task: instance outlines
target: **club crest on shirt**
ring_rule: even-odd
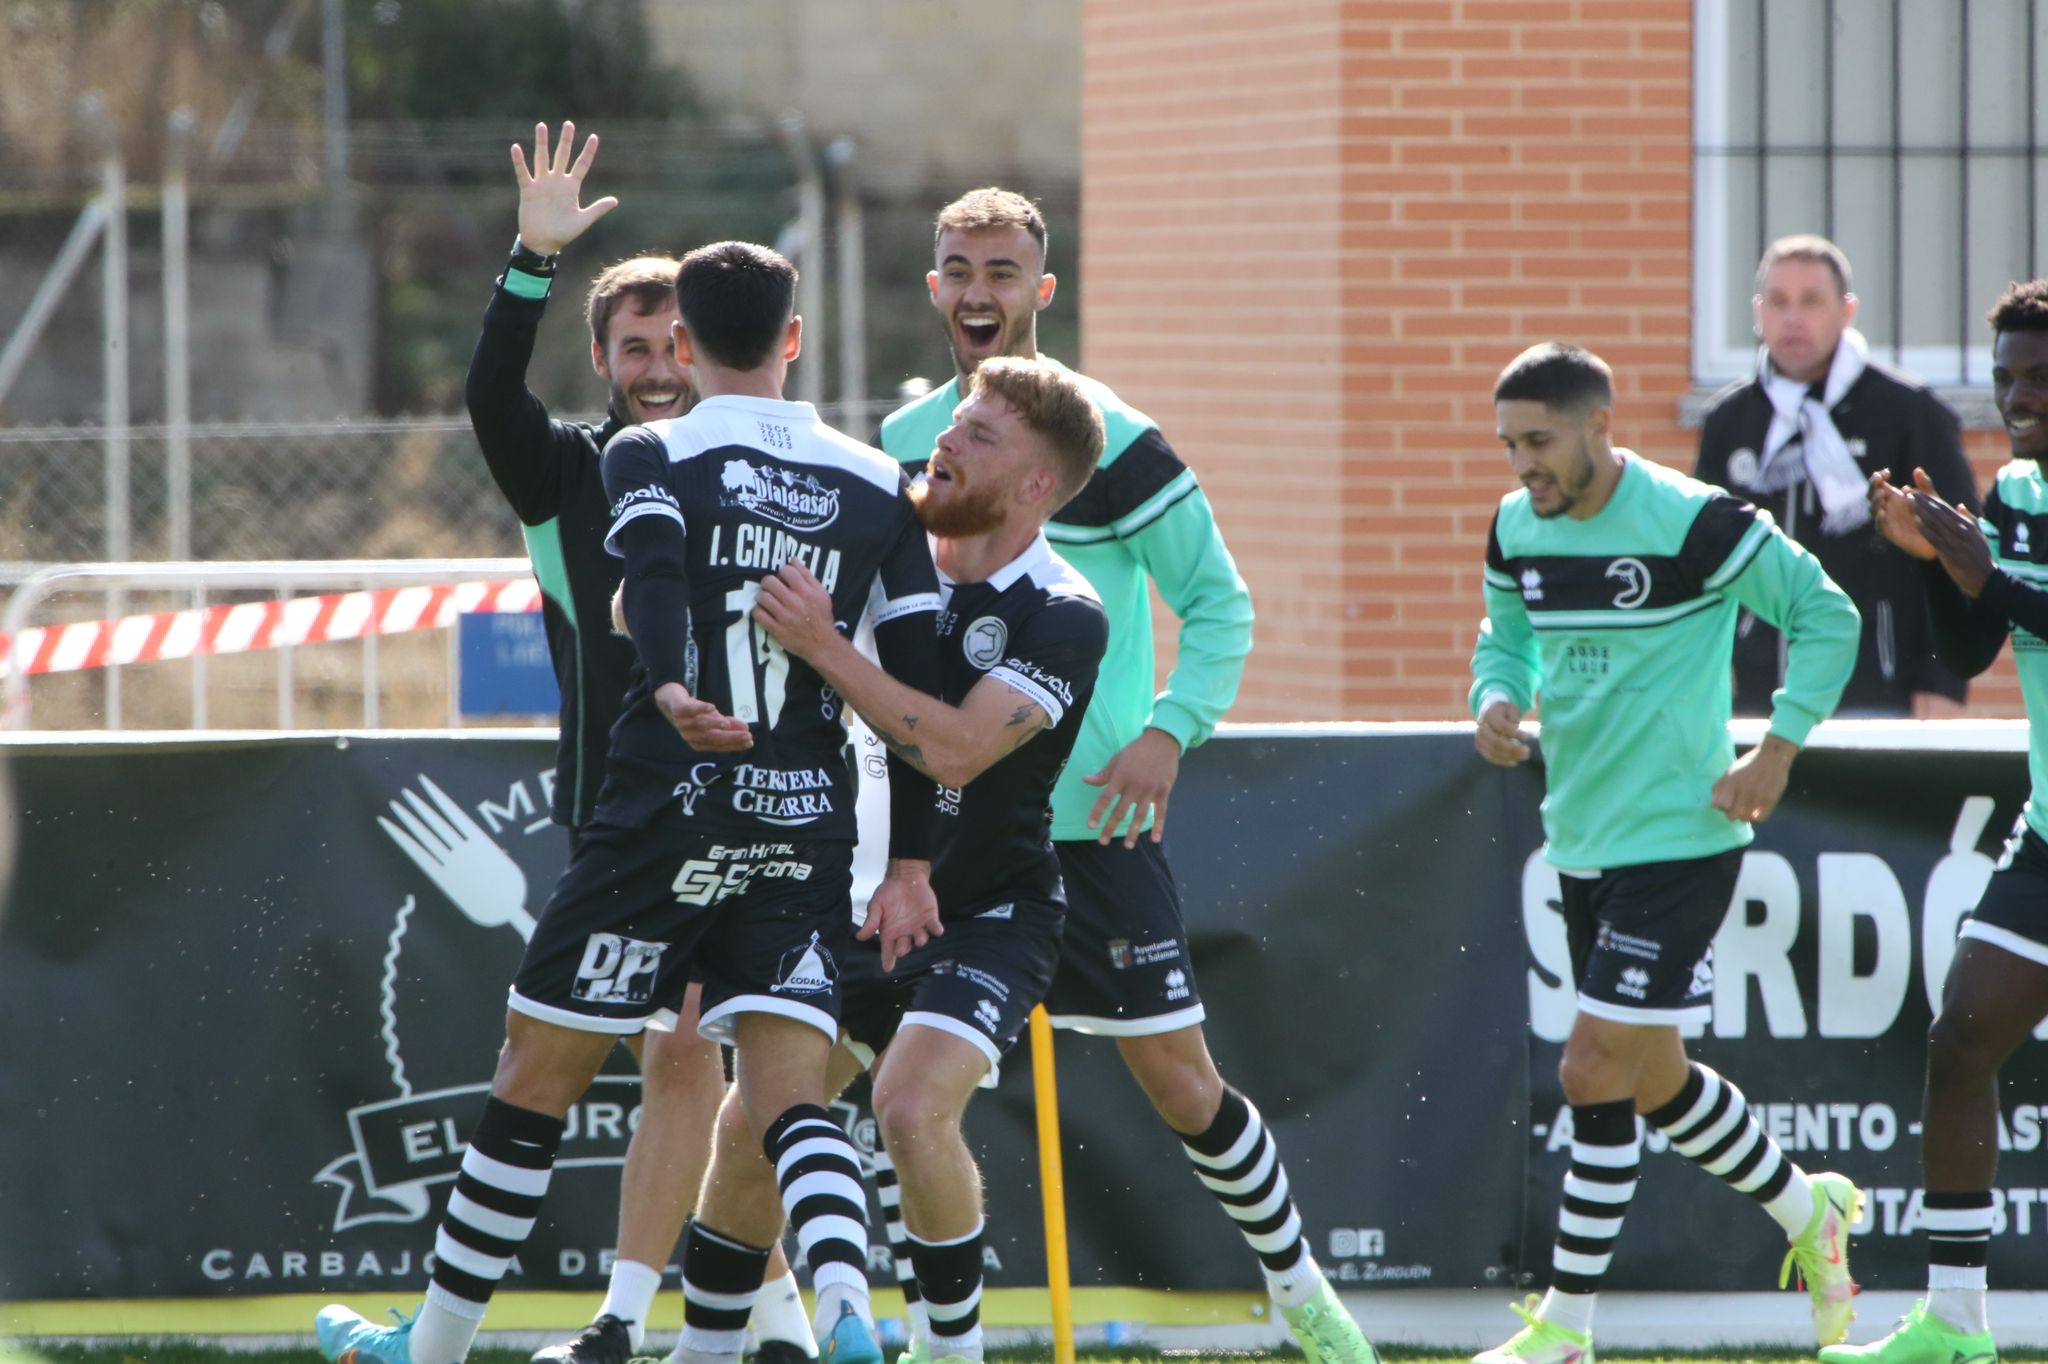
[[[745,459],[727,459],[722,470],[723,505],[739,507],[755,515],[797,531],[814,531],[832,524],[839,514],[839,490],[820,483],[814,474],[752,464]]]
[[[1649,569],[1639,558],[1625,557],[1612,561],[1605,571],[1605,577],[1620,582],[1623,588],[1612,598],[1612,606],[1622,609],[1631,609],[1639,606],[1648,599],[1652,586],[1652,577]]]
[[[1007,626],[1003,620],[993,615],[977,618],[962,634],[962,646],[965,658],[978,669],[986,670],[1002,659],[1007,643]]]

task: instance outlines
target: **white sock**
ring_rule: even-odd
[[[1589,1335],[1598,1294],[1580,1294],[1562,1293],[1553,1288],[1547,1292],[1537,1312],[1539,1318],[1552,1324],[1583,1335]]]
[[[644,1346],[646,1322],[660,1285],[662,1270],[637,1262],[622,1259],[615,1262],[610,1278],[607,1294],[596,1315],[611,1315],[627,1323],[631,1345],[636,1353]]]
[[[813,1271],[816,1306],[813,1322],[815,1337],[821,1341],[827,1338],[840,1318],[842,1304],[850,1304],[853,1311],[873,1330],[873,1317],[866,1281],[853,1272],[842,1278],[833,1271],[847,1268],[837,1263],[828,1263]]]
[[[1788,1162],[1790,1176],[1784,1189],[1775,1197],[1763,1205],[1765,1210],[1785,1231],[1789,1239],[1798,1237],[1812,1220],[1815,1209],[1813,1186],[1807,1174],[1799,1167]]]
[[[921,1301],[906,1302],[906,1313],[909,1339],[913,1346],[920,1344],[929,1346],[931,1339],[930,1320],[927,1306]]]
[[[964,1334],[935,1339],[931,1347],[934,1352],[944,1350],[942,1358],[957,1358],[980,1364],[986,1359],[982,1327],[978,1323]]]
[[[1302,1255],[1290,1269],[1277,1271],[1261,1265],[1270,1296],[1277,1305],[1284,1309],[1298,1308],[1318,1293],[1322,1280],[1321,1270],[1304,1245]]]
[[[1968,1335],[1988,1330],[1987,1273],[1985,1266],[1967,1267],[1935,1264],[1929,1267],[1928,1312],[1954,1328]]]
[[[750,1322],[756,1340],[781,1340],[797,1345],[813,1358],[818,1356],[818,1346],[809,1320],[804,1313],[799,1284],[793,1271],[786,1271],[784,1275],[764,1283],[755,1303]]]
[[[448,1296],[436,1285],[429,1284],[426,1299],[415,1321],[410,1340],[410,1354],[416,1364],[460,1364],[466,1358],[482,1321],[483,1311],[477,1307],[475,1317],[464,1314],[476,1306]]]
[[[688,1349],[679,1341],[667,1358],[673,1364],[734,1364],[741,1358],[741,1349],[736,1345],[731,1351],[722,1353]]]

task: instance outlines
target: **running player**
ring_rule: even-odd
[[[793,559],[811,565],[843,616],[872,611],[880,654],[899,675],[935,687],[937,580],[899,467],[820,422],[810,405],[781,400],[783,379],[800,346],[793,267],[773,250],[733,241],[690,252],[677,275],[677,354],[703,398],[688,416],[621,432],[607,445],[602,468],[614,515],[607,543],[624,558],[623,607],[644,670],[615,729],[597,814],[541,918],[511,991],[505,1051],[439,1231],[428,1299],[416,1318],[382,1329],[335,1305],[316,1321],[322,1354],[343,1364],[454,1364],[466,1356],[493,1291],[532,1229],[572,1104],[583,1094],[615,1038],[670,1020],[685,978],[704,980],[702,1030],[736,1045],[736,1083],[748,1126],[778,1166],[804,1165],[788,1216],[808,1257],[835,1358],[879,1362],[867,1299],[865,1205],[856,1150],[822,1106],[826,1059],[837,1032],[839,964],[847,944],[854,800],[838,700],[812,668],[789,657],[751,619],[763,576]],[[892,813],[892,873],[874,895],[865,932],[882,940],[885,963],[935,931],[923,783],[908,779]]]
[[[1924,1220],[1929,1236],[1929,1291],[1892,1333],[1872,1344],[1822,1350],[1824,1364],[1994,1364],[1997,1352],[1988,1323],[1986,1279],[1999,1142],[1998,1076],[2002,1066],[2048,1012],[2048,730],[2048,543],[2048,483],[2040,463],[2048,454],[2048,279],[2009,287],[1988,315],[1993,335],[1992,391],[2013,458],[1998,474],[1981,523],[1939,497],[1924,470],[1910,495],[1872,478],[1873,510],[1887,540],[1926,562],[1925,587],[1943,663],[1966,678],[1989,668],[2009,632],[2030,720],[2030,798],[1980,902],[1963,924],[1929,1040],[1923,1113]]]
[[[1374,1355],[1309,1252],[1274,1138],[1249,1100],[1223,1081],[1207,1049],[1199,994],[1176,885],[1161,848],[1167,805],[1183,751],[1206,740],[1234,698],[1252,639],[1252,603],[1196,479],[1149,420],[1097,381],[1082,377],[1105,422],[1106,444],[1096,475],[1045,527],[1048,540],[1093,586],[1108,613],[1111,634],[1096,693],[1054,794],[1052,832],[1069,903],[1060,966],[1045,1004],[1056,1026],[1115,1039],[1124,1061],[1210,1191],[1259,1259],[1268,1290],[1304,1351],[1321,1364],[1358,1364]],[[887,452],[913,467],[926,462],[978,366],[995,356],[1038,357],[1035,318],[1054,298],[1056,278],[1045,271],[1046,224],[1035,204],[1017,193],[991,187],[970,192],[942,209],[935,223],[935,265],[926,282],[955,358],[956,377],[885,420],[880,437]],[[1155,587],[1180,620],[1177,666],[1156,697],[1149,589]]]
[[[1783,795],[1791,763],[1812,727],[1832,710],[1853,667],[1860,625],[1855,608],[1809,555],[1751,505],[1611,445],[1612,374],[1605,362],[1577,347],[1552,343],[1529,348],[1504,370],[1494,389],[1499,435],[1521,487],[1500,501],[1483,569],[1487,610],[1473,659],[1477,751],[1490,762],[1511,768],[1532,756],[1520,721],[1541,694],[1546,858],[1559,870],[1579,1007],[1559,1068],[1573,1133],[1549,1292],[1514,1308],[1526,1325],[1504,1344],[1474,1357],[1481,1364],[1590,1364],[1596,1295],[1637,1182],[1639,1113],[1684,1156],[1760,1203],[1792,1241],[1786,1264],[1804,1277],[1819,1342],[1840,1341],[1853,1312],[1847,1238],[1862,1196],[1844,1176],[1806,1173],[1785,1158],[1732,1083],[1686,1055],[1678,1026],[1710,1018],[1713,939],[1730,907],[1745,846]],[[1727,735],[1734,619],[1744,606],[1784,632],[1791,652],[1766,738],[1738,760]]]
[[[493,478],[519,517],[543,598],[543,616],[560,695],[559,737],[552,803],[554,820],[570,829],[572,847],[594,812],[610,730],[620,713],[635,656],[629,642],[609,629],[609,603],[620,581],[619,560],[603,548],[610,517],[599,465],[604,443],[625,427],[683,415],[696,399],[674,346],[676,259],[643,255],[606,268],[591,287],[587,309],[593,368],[610,390],[603,424],[554,420],[526,385],[526,374],[561,252],[618,203],[608,196],[582,206],[580,196],[600,141],[591,134],[571,163],[576,125],[565,121],[551,152],[548,126],[536,124],[532,166],[517,144],[511,150],[518,191],[518,233],[512,255],[487,308],[464,391],[472,425]],[[716,1044],[697,1034],[698,990],[687,992],[676,1029],[630,1038],[643,1073],[641,1120],[632,1133],[622,1180],[618,1248],[605,1299],[591,1324],[571,1342],[537,1351],[534,1364],[621,1364],[644,1343],[644,1323],[701,1181],[725,1079]],[[817,1352],[794,1280],[778,1249],[754,1324],[765,1364],[785,1364]]]

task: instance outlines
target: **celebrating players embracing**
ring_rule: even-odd
[[[843,759],[842,703],[812,668],[782,651],[751,617],[764,574],[792,558],[812,564],[842,617],[872,611],[879,651],[897,675],[935,688],[937,579],[899,467],[820,422],[810,405],[781,400],[782,381],[800,346],[793,267],[772,250],[727,242],[689,253],[678,274],[677,353],[704,399],[687,416],[621,432],[607,447],[602,468],[614,515],[608,542],[624,559],[623,609],[646,672],[615,729],[597,815],[541,917],[511,990],[505,1049],[440,1229],[426,1306],[396,1328],[376,1328],[343,1307],[325,1309],[317,1322],[323,1355],[350,1364],[455,1364],[466,1356],[493,1292],[532,1229],[572,1104],[584,1093],[616,1037],[657,1024],[689,976],[703,981],[702,1031],[735,1044],[737,1090],[747,1123],[771,1161],[805,1169],[787,1211],[812,1270],[825,1335],[839,1360],[879,1361],[867,1300],[865,1204],[856,1149],[822,1106],[827,1056],[837,1032],[839,968],[847,947],[855,793]],[[892,783],[892,873],[871,901],[868,927],[891,957],[938,927],[928,875],[927,784],[913,777]]]
[[[1075,741],[1073,762],[1054,787],[1052,834],[1069,903],[1059,967],[1045,1004],[1056,1026],[1115,1039],[1121,1056],[1207,1189],[1256,1255],[1272,1299],[1312,1364],[1363,1364],[1375,1355],[1310,1253],[1276,1139],[1248,1098],[1223,1080],[1207,1047],[1201,1001],[1177,886],[1160,844],[1182,752],[1206,740],[1233,700],[1252,641],[1252,603],[1194,472],[1181,461],[1153,422],[1095,379],[1076,375],[1102,414],[1107,438],[1099,469],[1045,527],[1048,540],[1093,586],[1109,616],[1110,636],[1097,690]],[[1057,280],[1045,270],[1047,229],[1038,207],[1014,191],[984,187],[954,200],[937,214],[928,294],[942,321],[958,372],[952,380],[884,421],[882,447],[907,465],[927,461],[979,365],[1000,356],[1040,359],[1035,319],[1054,297]],[[1150,594],[1154,587],[1180,621],[1176,667],[1156,696]],[[1147,944],[1143,960],[1131,960],[1131,943]]]

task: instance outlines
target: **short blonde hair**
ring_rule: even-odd
[[[1047,248],[1048,232],[1043,215],[1033,202],[1021,194],[997,187],[983,187],[965,193],[941,209],[935,219],[934,251],[945,232],[952,230],[973,231],[1021,228],[1028,232],[1039,246],[1042,261]]]
[[[652,314],[676,302],[676,281],[681,262],[665,256],[640,256],[616,263],[602,271],[593,283],[587,302],[587,319],[592,339],[601,352],[607,348],[609,323],[622,301],[630,301],[635,311],[642,315]]]
[[[1015,357],[995,357],[981,362],[974,372],[970,394],[989,392],[1017,410],[1026,427],[1044,439],[1053,452],[1059,483],[1055,508],[1062,506],[1085,486],[1097,465],[1105,446],[1105,427],[1098,408],[1082,382],[1069,371],[1038,360]]]

